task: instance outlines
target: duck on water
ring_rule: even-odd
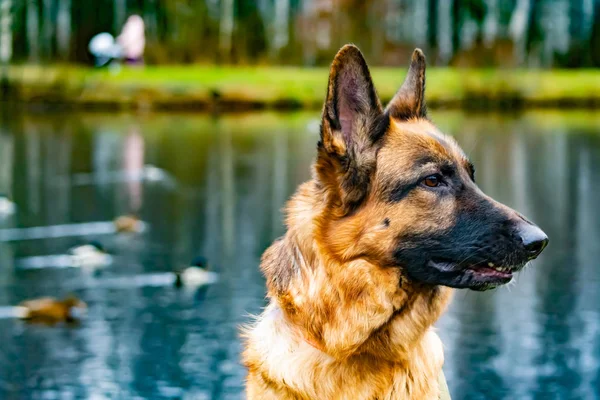
[[[61,300],[51,297],[45,297],[24,301],[17,306],[13,307],[13,316],[20,319],[35,323],[43,323],[54,324],[62,322],[72,323],[78,321],[86,312],[87,308],[87,304],[74,296],[69,296]]]
[[[216,282],[218,279],[218,274],[209,270],[209,265],[205,257],[198,256],[192,260],[191,265],[183,269],[184,270],[175,271],[175,281],[174,283],[176,287],[184,287],[182,286],[191,287],[200,286]]]

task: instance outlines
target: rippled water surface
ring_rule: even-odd
[[[245,370],[238,364],[240,345],[236,328],[264,305],[264,282],[258,270],[259,255],[283,231],[279,209],[298,184],[308,179],[318,133],[318,114],[259,114],[218,117],[186,115],[4,114],[0,123],[0,191],[15,199],[17,214],[0,219],[0,306],[9,306],[31,297],[74,293],[89,304],[88,317],[78,326],[31,326],[0,314],[0,398],[7,399],[188,399],[241,399]],[[445,373],[454,399],[596,399],[600,397],[600,216],[600,123],[594,114],[585,112],[478,115],[433,111],[434,121],[445,131],[456,136],[477,166],[478,183],[486,192],[522,212],[543,227],[552,241],[547,251],[509,287],[486,293],[457,292],[450,310],[438,324],[446,351]],[[63,254],[68,248],[90,239],[97,239],[113,254],[113,265],[96,277],[71,268],[22,269],[24,258]],[[142,285],[131,277],[173,270],[200,254],[207,257],[221,277],[219,283],[197,290],[176,290],[167,284]],[[131,236],[115,235],[99,230],[116,216],[135,212],[149,225],[144,233]],[[162,170],[155,181],[140,180],[138,172],[146,164]],[[32,239],[32,231],[20,228],[66,225],[61,232],[44,228]]]

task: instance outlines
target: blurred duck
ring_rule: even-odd
[[[0,218],[8,216],[14,214],[16,207],[15,203],[10,200],[5,196],[1,194],[0,195]]]
[[[175,287],[196,287],[216,282],[218,279],[218,274],[208,270],[209,267],[207,261],[204,257],[198,256],[193,259],[190,266],[180,271],[175,272],[176,277],[175,282]]]
[[[68,253],[71,259],[71,266],[74,267],[96,269],[107,266],[111,261],[111,257],[105,250],[101,243],[96,241],[92,241],[87,244],[82,245],[71,248]]]
[[[87,309],[86,303],[73,296],[69,296],[63,300],[58,300],[51,297],[47,297],[29,300],[23,302],[16,307],[16,316],[21,319],[27,320],[31,322],[44,322],[48,323],[69,322],[74,322],[81,318],[85,313]]]
[[[121,233],[137,233],[141,232],[145,229],[145,225],[140,219],[135,216],[131,215],[124,215],[117,218],[113,221],[115,228],[116,232]]]

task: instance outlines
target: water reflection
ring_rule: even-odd
[[[152,115],[144,116],[91,114],[87,115],[14,115],[0,122],[0,191],[13,197],[19,208],[16,215],[0,220],[0,229],[18,229],[109,221],[119,215],[135,212],[150,226],[142,236],[84,234],[79,236],[44,237],[0,243],[0,306],[14,304],[30,296],[76,294],[90,305],[88,319],[78,328],[51,328],[26,326],[10,319],[0,319],[0,390],[2,398],[163,398],[226,399],[241,398],[244,370],[238,365],[239,344],[236,327],[263,306],[264,284],[257,267],[263,249],[283,231],[280,209],[297,184],[309,178],[317,138],[315,114],[258,114],[217,118],[187,115]],[[600,125],[592,113],[534,113],[517,116],[477,115],[434,112],[435,121],[442,129],[455,135],[477,165],[477,181],[487,193],[519,210],[539,224],[551,237],[551,245],[534,266],[523,272],[514,286],[487,293],[458,292],[450,311],[438,323],[446,349],[446,374],[455,399],[530,399],[565,398],[592,399],[600,396],[600,269],[596,268],[600,253],[600,178],[594,172],[600,168],[600,137],[595,135]],[[84,285],[81,271],[70,269],[19,270],[15,259],[60,254],[87,239],[100,239],[114,256],[114,264],[100,277],[113,284]],[[193,292],[175,290],[169,285],[145,285],[133,275],[166,272],[185,264],[198,253],[207,256],[222,277],[218,283]],[[169,184],[135,175],[149,164],[166,172]]]

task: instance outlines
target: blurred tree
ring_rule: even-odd
[[[593,15],[593,23],[591,28],[590,41],[590,53],[591,57],[592,65],[600,69],[600,1],[596,0],[594,4]]]
[[[142,5],[142,13],[145,24],[147,41],[156,43],[158,40],[158,16],[160,12],[157,0],[145,0]],[[200,1],[200,3],[204,3],[204,1]]]
[[[561,64],[567,67],[577,67],[582,65],[589,64],[591,53],[586,48],[589,42],[591,30],[591,25],[588,16],[593,14],[593,0],[571,0],[568,5],[569,25],[568,24],[569,38],[568,49],[561,60]]]
[[[7,64],[12,58],[13,47],[12,38],[12,17],[13,7],[12,0],[0,0],[0,63],[3,65]]]
[[[485,6],[486,10],[483,22],[482,33],[482,39],[484,44],[488,47],[492,46],[498,38],[500,21],[499,9],[498,0],[485,0]]]
[[[570,34],[569,30],[570,20],[569,8],[570,0],[546,0],[541,3],[541,15],[534,21],[540,21],[541,29],[540,39],[544,46],[544,52],[541,58],[543,65],[550,66],[557,63],[563,67],[565,58],[570,42]],[[578,21],[575,23],[580,23],[583,21]],[[531,55],[535,56],[535,52]]]
[[[431,54],[437,54],[438,46],[437,35],[438,37],[438,0],[428,0],[427,36],[427,45]]]
[[[56,30],[58,54],[61,60],[66,60],[69,58],[71,35],[71,0],[58,0],[57,23]]]
[[[127,13],[127,0],[113,0],[113,11],[114,15],[113,20],[113,30],[115,33],[120,31],[126,19]]]
[[[314,65],[328,63],[333,52],[344,43],[353,42],[360,46],[373,63],[396,64],[406,62],[405,53],[412,47],[418,46],[427,48],[430,61],[436,64],[495,65],[526,65],[579,67],[597,65],[598,51],[589,50],[598,42],[598,0],[255,0],[105,0],[83,1],[61,0],[12,0],[10,41],[15,52],[13,60],[25,59],[31,62],[66,60],[89,62],[87,46],[92,36],[101,32],[119,33],[128,15],[136,13],[144,18],[146,29],[146,55],[149,63],[213,62],[234,63],[267,61],[278,63]]]
[[[28,0],[26,8],[26,19],[27,41],[27,45],[29,53],[29,60],[35,62],[39,61],[39,6],[37,0]]]
[[[461,7],[461,0],[451,0],[451,19],[452,17],[451,40],[452,52],[456,53],[460,47],[460,40],[461,32],[463,24],[463,7]]]
[[[451,58],[453,50],[452,39],[452,33],[453,27],[452,18],[453,2],[449,0],[450,1],[438,1],[438,49],[439,47],[438,58],[439,62],[443,65],[447,64]]]
[[[265,55],[267,49],[266,32],[262,17],[258,9],[256,2],[252,0],[238,0],[236,20],[236,28],[234,37],[236,46],[236,57],[238,61],[242,62],[246,61],[255,62]],[[286,30],[286,43],[287,45],[287,32]],[[252,31],[252,35],[247,33]],[[287,30],[287,25],[284,27]]]
[[[220,60],[226,62],[230,61],[232,49],[232,38],[234,26],[234,0],[221,0],[220,27],[219,50]]]
[[[55,24],[54,23],[55,19],[54,17],[53,0],[42,0],[42,35],[41,46],[40,46],[43,58],[47,60],[50,60],[53,54],[53,40]]]
[[[288,31],[290,8],[290,0],[277,0],[275,3],[274,28],[272,43],[272,50],[277,53],[288,44],[289,40],[289,29]]]
[[[517,55],[517,59],[520,63],[527,53],[532,59],[531,55],[538,54],[537,59],[538,63],[545,64],[549,61],[543,61],[549,59],[549,55],[548,46],[543,42],[549,40],[549,35],[546,28],[542,25],[542,21],[540,17],[544,12],[543,5],[543,1],[535,1],[532,5],[525,26],[526,30],[522,35],[522,41],[516,40],[515,41],[513,33],[513,41],[523,47],[515,50],[521,52]],[[511,18],[511,25],[513,20]]]

